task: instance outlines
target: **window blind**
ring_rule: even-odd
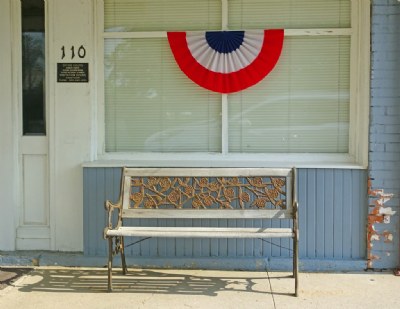
[[[280,28],[293,29],[298,28],[302,29],[307,28],[349,28],[351,25],[351,0],[229,0],[229,28],[232,29],[264,29]]]
[[[105,118],[106,134],[105,139],[107,152],[126,152],[130,151],[145,152],[157,151],[162,152],[216,152],[221,150],[221,100],[220,95],[205,91],[190,81],[179,69],[174,60],[166,38],[154,38],[150,39],[105,39]]]
[[[104,27],[106,32],[115,31],[170,31],[209,30],[221,28],[221,2],[217,0],[132,0],[104,0]]]
[[[349,93],[350,37],[292,37],[285,39],[283,53],[274,71],[256,86],[237,94],[229,95],[229,151],[234,152],[325,152],[342,153],[348,152],[349,106],[350,97]]]

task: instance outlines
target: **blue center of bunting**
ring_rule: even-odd
[[[206,39],[210,47],[218,52],[223,53],[230,53],[234,51],[239,48],[242,44],[244,39],[244,31],[209,31],[205,33]]]

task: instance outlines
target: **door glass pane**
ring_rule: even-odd
[[[23,96],[22,100],[23,104],[23,135],[46,135],[45,114],[45,99],[44,95],[45,79],[45,35],[44,0],[21,0],[22,20],[22,80]]]

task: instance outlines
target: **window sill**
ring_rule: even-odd
[[[120,167],[124,166],[139,167],[282,167],[313,168],[346,169],[365,169],[368,167],[358,163],[353,157],[347,154],[250,154],[227,154],[205,153],[108,153],[103,155],[99,156],[98,160],[83,163],[83,167]]]

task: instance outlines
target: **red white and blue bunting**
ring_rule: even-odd
[[[280,56],[283,44],[284,30],[227,31],[183,32],[168,32],[168,40],[175,59],[181,70],[195,83],[209,90],[221,93],[231,93],[243,90],[261,81],[275,66]]]

